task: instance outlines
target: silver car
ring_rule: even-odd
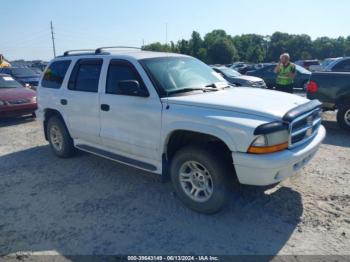
[[[230,83],[237,86],[255,87],[258,88],[267,88],[266,84],[264,80],[260,78],[252,76],[243,75],[231,68],[230,68],[223,66],[212,66],[213,70],[220,74]]]

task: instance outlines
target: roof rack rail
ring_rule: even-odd
[[[72,55],[72,52],[74,56],[75,55],[82,53],[93,53],[96,51],[93,49],[79,49],[75,50],[69,50],[64,52],[63,56],[67,56]]]
[[[102,47],[98,48],[95,50],[95,54],[101,54],[104,49],[135,49],[140,50],[142,49],[138,47],[124,46],[112,46],[108,47]]]

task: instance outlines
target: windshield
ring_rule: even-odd
[[[303,67],[298,65],[296,65],[296,69],[299,73],[306,74],[310,74],[312,73]]]
[[[20,88],[23,86],[15,80],[10,76],[0,76],[0,89],[3,88]]]
[[[238,72],[230,68],[218,68],[218,70],[222,72],[225,76],[230,77],[237,77],[242,75]]]
[[[227,83],[225,79],[204,63],[196,59],[188,57],[162,57],[160,58],[156,58],[144,59],[140,61],[152,79],[160,89],[161,95],[165,95],[171,93],[175,93],[184,90],[203,88],[209,85],[220,83]]]
[[[16,76],[20,77],[23,76],[37,76],[37,73],[32,70],[33,69],[27,68],[12,68],[11,70],[13,75]]]

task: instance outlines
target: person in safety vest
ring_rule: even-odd
[[[296,74],[296,65],[290,62],[290,57],[288,53],[285,53],[280,56],[280,61],[274,70],[274,71],[277,75],[276,82],[276,90],[289,93],[293,93],[294,82],[294,78]]]
[[[0,54],[0,68],[11,67],[10,63],[7,62],[2,54]]]

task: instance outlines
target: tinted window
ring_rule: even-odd
[[[79,91],[94,92],[98,92],[98,86],[101,68],[102,66],[102,60],[92,59],[94,60],[79,60],[75,66],[71,75],[69,83],[68,89],[73,90]]]
[[[12,74],[17,77],[36,76],[39,75],[31,69],[29,68],[12,68],[11,71],[12,69]]]
[[[334,68],[333,71],[337,71],[350,72],[350,59],[343,61],[338,63]]]
[[[68,68],[71,62],[72,61],[66,60],[64,61],[59,61],[53,62],[45,72],[43,78],[41,85],[42,87],[58,89],[60,88]]]
[[[10,76],[6,76],[6,75],[4,76],[0,76],[0,89],[3,88],[22,88],[22,85],[15,80]]]
[[[12,74],[11,70],[8,68],[4,68],[0,71],[3,73],[8,74]]]
[[[321,64],[317,61],[306,61],[305,63],[304,61],[304,66],[308,66],[306,67],[313,65],[317,65]]]
[[[112,61],[109,67],[108,71],[106,89],[106,93],[113,94],[123,94],[123,92],[118,86],[119,82],[122,81],[131,80],[135,80],[139,82],[141,88],[146,89],[141,79],[133,65],[125,61]]]

